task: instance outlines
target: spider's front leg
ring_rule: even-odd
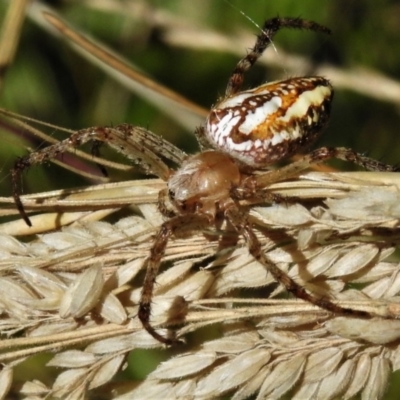
[[[158,202],[157,204],[159,212],[165,217],[168,218],[172,218],[176,216],[177,215],[176,211],[172,206],[172,205],[169,200],[170,200],[169,194],[167,188],[160,190],[159,194],[158,195]]]
[[[262,264],[269,273],[273,276],[276,281],[285,287],[287,291],[291,293],[296,297],[306,301],[318,307],[335,314],[339,314],[365,318],[373,316],[367,312],[342,307],[325,298],[319,298],[309,293],[284,272],[276,265],[270,261],[268,259],[262,251],[262,247],[254,232],[248,219],[236,206],[233,205],[225,211],[225,215],[239,233],[243,235],[250,253],[256,260]]]
[[[68,138],[60,142],[23,157],[17,160],[11,172],[13,192],[13,197],[17,208],[20,214],[28,226],[33,226],[26,212],[20,197],[21,190],[20,185],[21,176],[26,168],[49,161],[66,152],[74,150],[85,143],[90,142],[97,143],[95,151],[99,142],[106,143],[117,151],[123,154],[146,173],[155,175],[164,180],[168,179],[171,173],[170,168],[162,161],[161,156],[170,160],[179,165],[187,155],[183,152],[164,139],[145,129],[127,124],[122,124],[114,127],[94,127],[80,130],[74,133]]]
[[[139,306],[138,316],[144,328],[152,336],[158,341],[167,345],[182,344],[182,341],[174,338],[168,338],[163,336],[156,331],[150,323],[151,311],[151,304],[153,296],[154,286],[155,282],[161,262],[163,256],[170,237],[175,234],[181,234],[199,230],[210,225],[210,216],[201,213],[195,214],[191,214],[179,215],[163,223],[157,234],[149,255],[145,262],[146,270]]]
[[[57,158],[59,155],[76,148],[81,144],[85,143],[92,140],[91,133],[89,130],[81,130],[83,131],[78,131],[71,135],[68,139],[22,157],[18,158],[14,165],[14,167],[11,171],[12,185],[13,197],[18,211],[25,222],[29,226],[33,226],[26,212],[20,197],[21,189],[21,176],[26,169],[32,166],[44,163]]]

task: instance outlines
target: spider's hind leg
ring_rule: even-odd
[[[232,207],[226,210],[226,216],[239,233],[243,235],[250,253],[256,260],[262,264],[265,268],[274,278],[277,282],[285,287],[287,291],[291,293],[296,297],[306,301],[316,306],[335,314],[339,314],[365,318],[373,316],[367,312],[341,307],[328,299],[316,297],[316,296],[307,292],[302,286],[297,283],[276,265],[267,259],[267,258],[263,252],[261,244],[257,238],[246,216],[235,207]]]
[[[255,177],[251,176],[248,181],[243,184],[244,188],[249,185],[255,186],[259,189],[267,186],[273,183],[288,179],[307,169],[314,164],[316,164],[333,159],[338,159],[350,162],[360,166],[369,171],[375,171],[398,172],[400,169],[398,166],[392,166],[365,156],[351,149],[342,147],[332,148],[326,147],[322,147],[312,151],[299,160],[281,168],[261,174]]]
[[[304,20],[300,18],[281,18],[277,17],[265,21],[260,34],[257,37],[255,44],[245,57],[238,62],[228,82],[225,94],[225,98],[232,96],[240,91],[244,80],[244,75],[256,62],[271,43],[274,36],[281,28],[303,29],[330,34],[329,29],[312,21]]]

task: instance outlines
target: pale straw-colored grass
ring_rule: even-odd
[[[343,306],[368,311],[376,316],[370,320],[333,315],[285,294],[261,265],[252,259],[241,238],[236,246],[219,246],[211,230],[206,237],[197,231],[191,236],[171,239],[164,259],[169,267],[158,276],[153,306],[152,324],[177,331],[178,336],[187,341],[172,358],[162,363],[142,382],[117,382],[112,379],[126,364],[126,357],[134,349],[149,349],[163,346],[144,331],[136,316],[141,284],[140,273],[157,228],[162,220],[156,209],[156,193],[163,184],[158,180],[131,182],[131,200],[136,206],[131,215],[110,223],[96,220],[99,211],[65,214],[62,218],[78,219],[71,225],[41,234],[29,242],[21,242],[14,236],[26,230],[20,221],[0,224],[0,267],[2,352],[0,358],[4,366],[0,374],[0,391],[3,398],[12,393],[34,399],[51,398],[76,399],[86,396],[120,399],[145,398],[206,399],[229,395],[234,399],[257,398],[277,398],[289,392],[292,399],[314,398],[319,399],[350,398],[358,393],[365,399],[383,398],[391,372],[400,368],[400,304],[398,294],[400,290],[399,265],[394,255],[400,234],[399,175],[389,173],[350,173],[325,174],[313,172],[288,182],[272,185],[275,192],[299,197],[303,200],[292,204],[250,206],[249,211],[253,225],[269,259],[308,289]],[[13,381],[13,369],[26,359],[41,353],[54,354],[46,367],[59,367],[55,380],[50,385],[36,380],[21,384]],[[215,338],[193,343],[189,333],[213,325]],[[107,199],[107,185],[100,188],[104,191],[103,206],[114,204],[118,186],[112,185],[112,195]],[[81,192],[77,207],[92,199],[95,189]],[[49,218],[54,224],[56,214],[44,212],[31,221]],[[10,213],[12,200],[2,198],[4,213]],[[122,200],[129,185],[125,183],[120,185]],[[45,194],[40,194],[41,207],[46,208]],[[64,193],[61,202],[69,201],[68,193]],[[305,201],[308,197],[322,200]],[[56,194],[50,203],[57,202]]]

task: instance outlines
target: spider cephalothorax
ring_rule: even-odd
[[[26,224],[31,225],[20,198],[19,182],[21,173],[28,167],[53,158],[60,153],[71,150],[87,141],[102,141],[123,153],[143,168],[145,172],[156,175],[166,181],[168,187],[160,193],[159,209],[167,219],[160,227],[145,263],[147,267],[139,307],[138,315],[145,329],[156,339],[166,344],[177,343],[178,339],[165,337],[156,331],[150,323],[151,305],[154,285],[162,258],[170,237],[176,234],[200,231],[211,228],[225,219],[238,236],[242,234],[251,255],[265,267],[279,283],[296,296],[334,313],[346,313],[365,317],[370,314],[340,307],[328,299],[321,299],[308,292],[274,264],[265,255],[248,219],[247,209],[241,206],[241,201],[251,199],[252,203],[275,200],[268,192],[268,187],[271,183],[288,178],[316,163],[335,157],[354,162],[369,169],[380,170],[395,170],[390,167],[344,148],[321,148],[310,153],[302,159],[277,170],[253,173],[294,154],[310,145],[328,121],[333,94],[329,81],[321,77],[300,77],[264,84],[254,89],[241,91],[245,72],[254,64],[271,42],[274,35],[281,27],[304,29],[328,33],[328,29],[316,23],[297,18],[274,18],[266,21],[253,48],[237,65],[229,79],[225,95],[212,109],[204,125],[196,130],[201,147],[209,148],[193,156],[188,156],[170,143],[145,129],[125,124],[112,127],[95,127],[77,131],[64,141],[19,159],[12,172],[15,203]],[[179,167],[174,171],[170,169],[161,158],[167,158]]]
[[[226,208],[231,200],[231,189],[240,185],[241,175],[238,166],[230,156],[216,151],[208,150],[191,157],[183,163],[181,167],[168,181],[168,189],[171,200],[180,213],[192,213],[200,211],[214,218],[217,212]]]

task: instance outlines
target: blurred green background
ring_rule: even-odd
[[[264,81],[315,72],[313,66],[327,64],[345,71],[353,71],[358,68],[368,68],[394,79],[400,79],[400,3],[396,1],[355,1],[341,0],[329,1],[305,0],[300,2],[293,0],[232,0],[230,4],[223,0],[125,0],[91,1],[55,0],[42,3],[51,6],[74,26],[100,40],[137,65],[151,77],[206,108],[210,107],[223,92],[228,77],[239,58],[217,44],[215,50],[202,48],[202,41],[213,41],[204,32],[214,31],[225,35],[230,46],[243,55],[253,43],[252,36],[248,36],[251,41],[238,45],[234,39],[245,32],[256,34],[258,28],[242,15],[241,11],[260,26],[266,18],[274,16],[299,16],[316,21],[331,28],[333,36],[291,30],[281,31],[274,40],[279,52],[270,47],[265,57],[273,58],[283,52],[299,55],[314,63],[305,71],[287,70],[285,64],[272,67],[258,66],[252,70],[245,82],[245,87],[252,87]],[[189,151],[196,151],[196,144],[191,129],[184,129],[165,113],[114,81],[92,64],[70,49],[65,41],[55,38],[28,18],[24,26],[16,59],[7,73],[0,95],[0,106],[25,115],[72,129],[125,122],[147,127]],[[392,88],[399,96],[397,101],[382,100],[343,88],[337,85],[331,121],[318,145],[347,146],[389,163],[397,163],[400,159],[400,137],[397,133],[400,88]],[[35,148],[41,145],[40,141],[11,132],[3,126],[0,150],[0,167],[2,171],[0,190],[5,195],[10,193],[8,172],[16,157],[27,153],[22,144]],[[24,184],[25,192],[59,188],[60,174],[63,174],[63,185],[74,186],[86,183],[77,176],[52,165],[29,170],[25,175]],[[167,38],[169,29],[179,26],[181,39],[185,31],[195,32],[193,42],[198,48],[170,45]],[[380,91],[380,84],[368,79],[356,82],[371,92]],[[4,15],[8,1],[1,1],[0,15]],[[129,179],[130,175],[118,176],[110,172],[113,179]],[[60,139],[64,136],[55,130],[46,131]],[[110,154],[104,150],[105,157],[114,157]],[[335,77],[328,76],[335,86]]]
[[[310,0],[230,0],[231,5],[223,0],[123,0],[93,1],[55,0],[42,3],[52,7],[74,26],[100,40],[141,68],[146,74],[204,107],[209,108],[223,92],[228,78],[239,57],[217,45],[215,50],[202,48],[202,41],[210,40],[204,32],[215,31],[231,38],[230,46],[236,47],[235,38],[244,32],[257,33],[257,28],[239,10],[260,25],[268,18],[278,15],[310,19],[332,28],[333,36],[297,31],[281,31],[273,41],[281,51],[302,56],[316,65],[327,64],[345,71],[367,68],[394,80],[400,80],[400,2],[392,0],[334,0],[330,1]],[[71,129],[124,122],[144,126],[168,139],[191,153],[197,149],[192,129],[184,129],[167,114],[114,81],[95,66],[71,50],[65,42],[49,34],[28,18],[24,25],[17,55],[5,78],[0,94],[0,106],[22,114]],[[400,137],[398,133],[400,96],[397,100],[381,99],[337,86],[331,121],[318,145],[347,146],[389,163],[398,163],[400,159]],[[26,154],[25,146],[36,148],[42,146],[39,141],[1,123],[0,168],[1,172],[0,189],[2,197],[11,194],[9,172],[17,156]],[[47,165],[31,169],[24,175],[24,192],[32,192],[89,184],[85,180],[57,166]],[[245,82],[245,87],[252,87],[265,81],[304,74],[289,71],[282,65],[272,67],[258,66],[252,70]],[[171,45],[166,37],[168,29],[181,26],[189,32],[197,31],[194,42],[198,48]],[[379,82],[365,79],[357,83],[371,93],[382,91]],[[399,83],[388,83],[388,92],[400,93]],[[131,179],[130,175],[110,172],[112,179]],[[238,49],[243,56],[253,44],[253,39]],[[8,2],[0,1],[0,18],[4,16]],[[386,398],[398,398],[394,384]],[[66,136],[52,129],[46,131],[59,139]],[[269,48],[268,55],[273,58],[275,49]],[[106,157],[115,157],[104,149]],[[312,67],[306,73],[314,74]],[[346,164],[346,169],[354,168]]]

